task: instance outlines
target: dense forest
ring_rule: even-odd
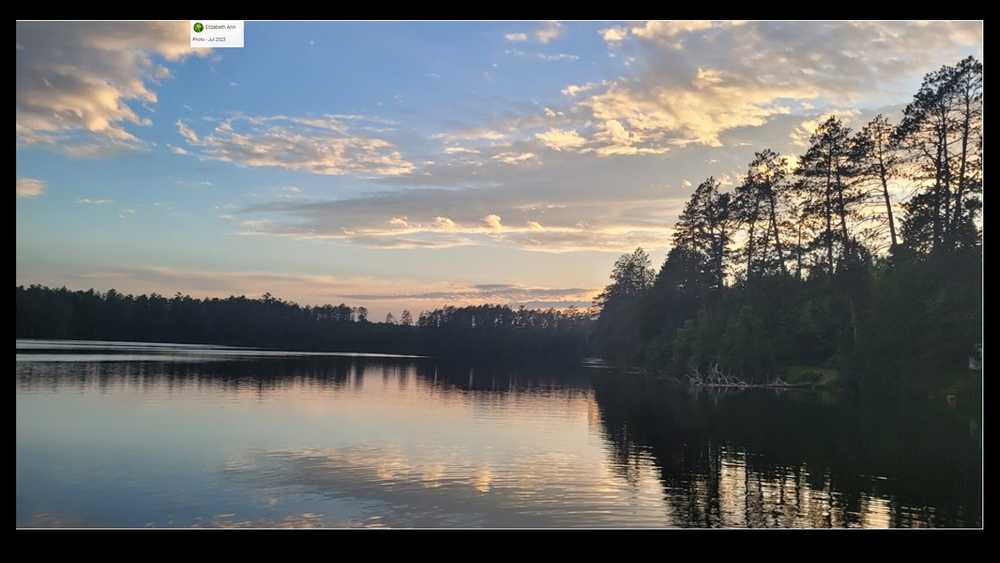
[[[589,316],[585,312],[529,309],[495,305],[444,308],[422,313],[414,323],[410,311],[402,311],[398,324],[390,315],[385,322],[369,322],[366,308],[345,305],[303,306],[266,294],[260,298],[237,297],[200,299],[178,294],[171,298],[158,295],[124,295],[112,289],[106,292],[67,290],[34,285],[16,288],[16,338],[54,338],[215,344],[313,351],[342,351],[429,355],[492,361],[512,362],[520,359],[562,361],[574,361],[583,353]]]
[[[965,370],[982,345],[982,64],[972,57],[928,74],[897,124],[880,115],[854,132],[834,115],[818,125],[804,153],[791,159],[766,149],[756,154],[740,184],[726,192],[710,177],[697,187],[675,225],[671,248],[658,272],[652,268],[649,256],[640,248],[616,261],[609,284],[595,302],[600,309],[591,342],[602,356],[659,373],[698,380],[731,379],[757,383],[771,381],[798,365],[837,371],[855,388],[939,387]]]
[[[896,123],[879,114],[854,132],[835,115],[820,123],[803,154],[789,158],[769,149],[757,152],[740,184],[727,191],[712,177],[698,185],[677,221],[668,254],[657,272],[643,248],[621,257],[614,265],[610,282],[589,311],[528,310],[496,305],[447,308],[421,313],[415,322],[408,311],[380,322],[369,322],[365,307],[296,305],[270,296],[201,299],[54,289],[39,286],[17,287],[17,337],[109,339],[222,344],[310,350],[383,352],[472,357],[478,360],[577,359],[586,352],[651,373],[698,381],[722,378],[749,383],[771,382],[799,367],[836,372],[854,388],[940,387],[964,371],[982,346],[982,289],[983,87],[982,64],[971,57],[929,74]]]

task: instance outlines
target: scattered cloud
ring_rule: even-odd
[[[633,27],[630,32],[637,37],[649,40],[656,40],[671,39],[681,34],[711,29],[717,27],[740,25],[740,22],[716,22],[705,20],[655,20],[647,22],[641,26]],[[619,40],[624,39],[624,30]]]
[[[791,112],[788,107],[776,104],[777,99],[816,97],[816,92],[808,87],[798,90],[761,84],[736,85],[735,80],[714,69],[698,69],[690,85],[682,87],[667,86],[650,89],[643,87],[635,88],[630,84],[615,84],[603,92],[581,102],[598,119],[615,128],[623,127],[636,132],[638,139],[659,143],[673,142],[681,144],[691,142],[720,147],[719,134],[734,128],[763,125],[772,116]]]
[[[565,34],[565,26],[557,21],[547,21],[535,32],[535,36],[538,41],[544,44],[560,37]]]
[[[31,22],[17,21],[16,26],[17,49],[16,72],[16,129],[17,145],[42,147],[76,157],[86,158],[107,156],[119,152],[145,149],[149,144],[128,130],[125,126],[146,127],[152,122],[136,113],[130,103],[151,105],[157,103],[157,94],[149,87],[171,77],[171,71],[156,60],[176,62],[189,56],[206,56],[210,50],[192,50],[189,46],[189,31],[183,22]]]
[[[893,36],[909,33],[937,35],[925,40],[942,49],[945,63],[968,41],[981,41],[981,33],[967,26],[922,27],[890,22],[652,22],[608,27],[600,33],[628,61],[643,61],[633,72],[614,79],[565,85],[562,104],[502,101],[486,120],[453,122],[451,129],[431,136],[437,155],[422,154],[402,173],[370,174],[374,182],[395,189],[365,198],[295,203],[279,201],[243,209],[242,233],[343,242],[373,248],[447,248],[466,246],[510,245],[524,250],[554,252],[594,251],[615,252],[638,246],[665,248],[685,194],[708,173],[731,185],[755,149],[769,145],[783,153],[793,152],[794,131],[807,128],[810,121],[846,99],[884,96],[885,81],[918,78],[927,68],[925,46],[907,38],[906,45],[885,48]],[[237,163],[258,156],[243,147],[293,147],[302,152],[292,138],[356,138],[361,131],[342,120],[319,119],[241,117],[204,135],[185,122],[177,130],[202,155],[213,150]],[[303,169],[310,158],[281,158],[287,169]],[[843,44],[858,45],[845,52]]]
[[[563,60],[574,61],[579,60],[580,57],[576,55],[563,53],[548,54],[544,53],[540,53],[536,56],[539,58],[546,61],[565,61]]]
[[[501,141],[506,139],[507,137],[504,133],[494,130],[486,128],[470,128],[457,130],[447,133],[440,133],[431,137],[446,142],[475,141],[483,140],[490,141]]]
[[[560,91],[564,95],[572,97],[577,95],[588,91],[593,89],[599,85],[595,83],[588,83],[581,85],[575,85],[571,84]]]
[[[602,198],[565,204],[522,200],[506,201],[496,193],[484,193],[480,190],[412,190],[389,192],[361,198],[297,203],[276,201],[244,208],[240,214],[261,217],[242,221],[240,232],[245,235],[266,235],[308,240],[323,240],[384,249],[425,249],[505,245],[538,252],[569,252],[584,251],[617,252],[641,245],[647,248],[663,248],[668,244],[672,221],[683,205],[685,197],[661,195],[655,199],[630,199],[628,195],[601,194]],[[438,215],[440,209],[452,209],[456,215]]]
[[[532,153],[505,152],[493,156],[492,158],[499,161],[511,165],[531,161],[537,161],[537,156]]]
[[[567,149],[572,149],[581,147],[587,143],[586,139],[579,135],[576,130],[564,130],[553,128],[541,133],[538,133],[534,136],[546,146],[551,149],[559,151]]]
[[[617,43],[625,40],[628,34],[628,29],[624,27],[612,27],[599,30],[599,33],[604,40],[609,43]]]
[[[539,26],[531,35],[537,41],[544,44],[560,37],[565,34],[565,26],[557,21],[546,21]],[[524,32],[512,32],[504,34],[504,38],[508,41],[515,42],[525,42],[529,40],[529,34]]]
[[[536,301],[541,299],[552,300],[590,303],[597,290],[590,288],[557,288],[524,286],[518,284],[492,283],[490,284],[453,284],[449,287],[434,290],[405,293],[362,293],[345,295],[345,297],[361,301],[407,300],[422,301],[440,301],[448,303],[474,304],[483,303],[517,304]]]
[[[453,231],[457,229],[457,226],[455,222],[449,218],[437,216],[433,220],[433,226],[439,230],[448,231]]]
[[[469,148],[457,146],[445,147],[443,151],[447,154],[469,154],[471,155],[480,153],[480,151],[476,149]]]
[[[40,196],[45,192],[46,186],[46,182],[42,180],[38,179],[23,177],[16,178],[16,198],[32,198]]]
[[[489,228],[494,231],[499,231],[503,229],[503,226],[501,222],[501,217],[495,214],[491,214],[483,217],[483,223]]]
[[[781,116],[819,105],[856,106],[865,100],[886,99],[887,85],[906,78],[913,79],[937,65],[955,61],[970,46],[982,45],[982,22],[865,22],[705,21],[685,20],[681,21],[652,21],[627,27],[601,29],[602,37],[616,44],[627,42],[633,55],[625,61],[643,60],[642,71],[597,85],[567,86],[562,93],[576,99],[576,109],[584,111],[580,118],[618,124],[639,138],[627,148],[614,147],[603,152],[640,151],[648,148],[694,144],[721,147],[723,134],[737,129],[758,128]]]
[[[415,170],[415,165],[404,159],[393,144],[383,139],[366,135],[347,121],[358,116],[293,117],[277,115],[273,116],[238,116],[224,119],[210,132],[199,135],[184,121],[177,121],[177,131],[195,151],[199,158],[222,161],[248,167],[275,167],[321,175],[388,176],[409,174]]]
[[[658,252],[669,246],[673,225],[691,189],[711,173],[726,186],[734,186],[754,151],[768,146],[783,154],[796,153],[823,116],[850,106],[863,108],[855,119],[909,99],[922,74],[982,46],[982,22],[681,22],[611,24],[590,38],[615,57],[616,76],[574,75],[529,101],[495,88],[456,99],[455,111],[434,126],[433,135],[372,116],[343,114],[317,116],[220,114],[201,118],[186,114],[176,125],[179,146],[165,144],[170,152],[204,160],[314,174],[365,178],[365,183],[325,179],[333,188],[304,191],[277,180],[259,193],[255,204],[216,210],[233,234],[306,240],[374,249],[442,249],[462,247],[496,247],[546,253],[595,252],[616,254],[641,246]],[[113,129],[131,134],[146,122],[140,103],[155,107],[155,84],[171,74],[155,67],[191,54],[180,50],[173,57],[150,45],[127,61],[111,54],[105,68],[69,55],[65,64],[86,70],[82,97],[55,98],[68,109],[59,110],[43,96],[22,108],[22,66],[47,79],[60,60],[49,55],[44,66],[26,58],[38,42],[22,41],[22,23],[18,23],[18,145],[57,142],[64,152],[80,156],[103,154],[109,146],[144,147],[140,139],[116,138]],[[181,284],[258,289],[284,295],[320,295],[328,303],[343,295],[417,296],[422,294],[475,292],[474,284],[401,286],[393,281],[369,281],[354,288],[342,279],[275,278],[259,272],[204,273],[176,272],[175,278],[155,273],[171,292]],[[566,29],[559,23],[531,26],[505,46],[525,57],[559,57],[559,43],[547,47],[534,43],[555,41]],[[104,117],[104,128],[86,126],[91,113]],[[584,70],[584,64],[553,66],[552,71]],[[132,81],[116,78],[105,91],[107,76],[137,78],[143,90]],[[50,87],[38,79],[26,83],[39,92]],[[186,28],[179,49],[188,48]],[[478,68],[470,79],[481,86]],[[94,100],[112,100],[106,108]],[[549,300],[538,293],[535,303]]]

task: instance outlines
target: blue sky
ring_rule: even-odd
[[[305,303],[345,302],[368,306],[375,316],[454,303],[500,302],[533,306],[585,304],[603,284],[616,256],[641,244],[660,262],[669,244],[670,228],[692,187],[711,174],[731,188],[754,153],[768,147],[793,156],[819,118],[834,111],[855,127],[879,111],[893,116],[915,91],[924,73],[970,54],[982,56],[981,22],[246,22],[245,49],[189,49],[189,22],[17,22],[17,282],[198,295],[274,294]]]

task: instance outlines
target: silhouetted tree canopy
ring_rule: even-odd
[[[891,389],[914,386],[943,386],[967,373],[968,358],[982,345],[982,224],[982,64],[972,57],[929,74],[897,125],[880,115],[854,133],[835,115],[821,122],[794,166],[770,148],[756,153],[741,184],[725,193],[712,177],[697,187],[676,223],[673,244],[651,284],[646,254],[640,249],[622,256],[614,266],[611,282],[595,303],[600,309],[591,344],[605,358],[682,378],[710,371],[752,382],[772,381],[794,365],[838,369],[853,387]],[[912,196],[901,202],[892,183],[903,181]]]
[[[281,349],[393,353],[444,356],[464,356],[480,361],[555,360],[572,362],[584,352],[589,316],[575,311],[512,309],[504,304],[438,309],[421,314],[419,326],[411,326],[409,310],[401,315],[402,324],[369,322],[366,308],[344,305],[302,306],[266,294],[258,299],[240,296],[199,299],[177,293],[172,299],[156,294],[135,296],[122,294],[113,289],[104,293],[33,286],[16,288],[16,337],[21,338],[54,338],[199,343]]]

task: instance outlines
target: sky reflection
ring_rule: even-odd
[[[716,397],[707,403],[691,396],[608,387],[598,371],[564,374],[471,370],[420,359],[388,358],[283,357],[210,361],[77,361],[23,361],[17,361],[17,526],[22,527],[356,527],[866,527],[966,525],[979,509],[944,488],[925,498],[911,491],[924,476],[912,472],[953,471],[931,465],[891,469],[882,458],[858,459],[845,468],[798,447],[789,435],[777,440],[758,414],[759,435],[741,416],[749,397]],[[788,409],[782,416],[798,417],[796,400],[763,398],[753,412]],[[967,482],[950,473],[938,473],[937,482]],[[949,454],[961,465],[966,448]],[[99,356],[106,350],[78,351]],[[48,358],[40,348],[34,358]]]

